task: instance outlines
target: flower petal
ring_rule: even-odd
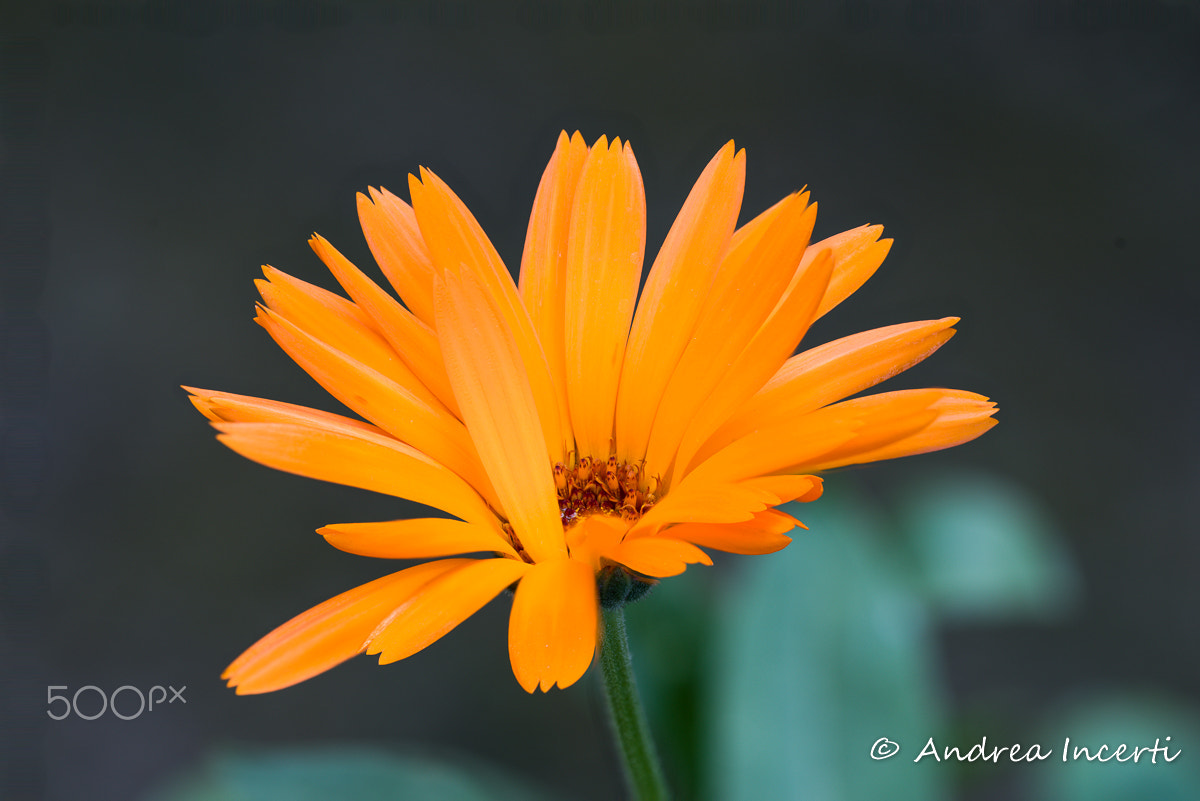
[[[672,478],[683,475],[702,459],[695,454],[709,436],[762,387],[795,350],[814,319],[814,311],[827,285],[832,264],[829,251],[823,251],[816,259],[798,269],[799,280],[794,279],[777,306],[743,350],[728,372],[727,379],[715,387],[689,424],[680,445]]]
[[[291,318],[273,308],[258,305],[255,319],[287,354],[295,362],[328,391],[348,407],[362,414],[353,400],[349,402],[338,395],[338,388],[328,383],[335,373],[348,369],[335,364],[354,365],[354,372],[372,375],[374,380],[395,388],[431,408],[440,410],[445,416],[450,417],[448,411],[400,359],[385,367],[377,360],[365,362],[355,357],[355,352],[342,350],[311,332]],[[350,392],[342,391],[341,395],[348,396]],[[366,355],[360,349],[356,355]],[[383,366],[387,371],[375,369]]]
[[[412,500],[437,508],[470,522],[485,523],[494,515],[476,491],[454,472],[411,447],[390,437],[365,430],[350,430],[303,423],[220,422],[213,425],[221,432],[218,439],[237,453],[272,468],[312,478]]]
[[[789,515],[776,509],[768,509],[754,514],[752,521],[720,524],[706,523],[682,523],[666,529],[665,534],[704,547],[736,554],[755,555],[773,553],[787,546],[792,540],[784,533],[797,526],[797,521]]]
[[[617,401],[615,426],[619,460],[634,463],[644,458],[653,417],[668,381],[692,334],[720,260],[732,234],[741,205],[745,176],[745,156],[731,141],[714,156],[696,182],[672,226],[652,266],[630,330]]]
[[[548,367],[558,394],[561,409],[567,410],[564,317],[566,305],[566,260],[571,212],[578,182],[589,149],[578,132],[569,138],[564,131],[560,134],[555,151],[543,175],[536,194],[527,232],[520,271],[519,292],[546,356]]]
[[[629,528],[629,523],[618,517],[594,513],[576,521],[566,533],[566,539],[571,559],[589,564],[593,573],[598,572],[603,566],[605,560],[610,560]]]
[[[510,619],[509,636],[509,653],[514,673],[522,688],[531,693],[538,688],[547,691],[555,685],[565,688],[577,681],[586,671],[592,660],[597,642],[599,610],[595,577],[588,563],[570,559],[557,559],[535,565],[522,579],[517,588]]]
[[[258,320],[289,356],[333,396],[353,410],[391,434],[454,471],[479,491],[489,502],[496,503],[497,499],[466,429],[461,422],[427,392],[421,397],[346,355],[315,339],[270,310],[262,309]]]
[[[980,394],[958,390],[937,389],[933,390],[908,390],[874,395],[843,402],[834,406],[854,407],[868,414],[866,425],[857,438],[811,461],[793,465],[791,469],[804,472],[827,470],[846,465],[867,463],[930,452],[959,445],[977,438],[997,423],[995,419],[996,405]],[[922,410],[914,412],[913,406],[923,404]],[[929,421],[919,424],[922,419]]]
[[[204,390],[186,386],[182,387],[191,394],[190,400],[210,421],[219,422],[297,423],[333,431],[339,431],[353,436],[362,431],[372,436],[388,438],[386,432],[371,424],[350,418],[292,404],[223,392]]]
[[[436,265],[444,272],[453,275],[470,273],[481,287],[510,332],[509,337],[516,346],[536,405],[548,452],[555,462],[562,461],[574,444],[566,411],[559,408],[560,396],[552,380],[548,365],[528,312],[519,297],[511,276],[481,227],[462,202],[436,174],[422,168],[420,181],[410,175],[410,189],[417,218]]]
[[[399,606],[369,637],[366,652],[370,655],[380,654],[379,664],[387,664],[408,657],[435,642],[488,603],[507,587],[522,577],[531,567],[525,562],[505,557],[479,560],[452,560],[462,563],[422,586]]]
[[[700,563],[712,566],[712,561],[710,557],[690,542],[668,536],[654,536],[625,539],[613,554],[613,559],[633,571],[649,577],[663,578],[681,574],[685,571],[688,564]]]
[[[784,422],[866,389],[909,368],[933,353],[955,333],[952,327],[960,318],[950,317],[938,320],[896,325],[857,334],[811,349],[789,359],[770,381],[709,438],[696,457],[702,459],[734,440],[759,427]]]
[[[676,366],[657,409],[646,452],[646,471],[648,475],[667,476],[681,439],[695,413],[705,402],[712,389],[726,379],[731,365],[771,312],[800,261],[815,219],[815,208],[807,205],[807,194],[790,195],[774,208],[772,220],[749,233],[738,236],[722,260],[718,274],[702,308],[702,312],[685,350]]]
[[[739,482],[739,486],[756,489],[768,493],[771,497],[769,503],[773,506],[794,501],[806,502],[818,499],[823,492],[823,478],[811,475],[774,475],[752,478]]]
[[[436,518],[424,518],[379,522],[332,524],[317,530],[334,547],[347,552],[375,558],[402,559],[430,558],[477,552],[497,552],[518,558],[517,553],[504,535],[497,522],[491,525]]]
[[[265,265],[263,270],[268,279],[255,281],[266,307],[290,321],[313,337],[418,393],[426,391],[399,356],[388,344],[369,317],[353,303],[333,293],[302,281]]]
[[[317,675],[362,652],[368,637],[385,618],[422,586],[453,569],[464,560],[447,560],[418,565],[381,578],[343,593],[305,612],[280,626],[253,645],[233,662],[222,675],[239,695],[263,693],[285,688]]]
[[[686,485],[707,485],[719,482],[736,481],[779,472],[815,472],[809,469],[790,469],[795,465],[809,464],[856,437],[865,425],[865,412],[853,407],[846,408],[836,405],[812,413],[790,423],[760,428],[729,444],[697,466],[667,495],[668,499]]]
[[[436,335],[431,328],[416,317],[363,273],[322,237],[314,234],[308,243],[330,270],[358,307],[374,321],[376,328],[422,384],[443,404],[455,414],[459,413],[445,370]]]
[[[465,422],[507,518],[534,562],[566,554],[552,468],[536,405],[523,362],[507,326],[472,272],[465,270],[457,277],[448,272],[443,279],[435,279],[435,305],[437,328],[447,368]]]
[[[746,479],[725,480],[719,478],[710,480],[702,474],[693,473],[684,479],[632,526],[625,538],[627,540],[656,534],[665,527],[677,523],[737,523],[752,520],[754,515],[776,505],[796,500],[804,502],[818,498],[822,490],[822,480],[815,476],[765,476]]]
[[[433,326],[433,261],[422,235],[413,209],[405,202],[381,187],[378,191],[370,188],[370,198],[360,193],[356,196],[360,223],[373,256],[390,283],[414,315],[429,326]]]
[[[774,393],[788,394],[788,415],[801,414],[842,399],[882,382],[908,369],[928,357],[955,334],[953,327],[959,320],[956,316],[943,319],[890,326],[846,337],[802,353],[789,360],[762,390],[763,402],[772,405]]]
[[[614,411],[625,347],[640,280],[645,241],[645,200],[641,177],[630,147],[615,138],[609,147],[602,136],[587,156],[574,199],[566,261],[566,304],[564,322],[566,365],[566,387],[577,453],[606,461],[612,444]]]
[[[818,319],[851,295],[869,279],[883,262],[893,242],[889,239],[877,241],[884,228],[878,225],[860,227],[835,235],[810,246],[811,255],[806,252],[806,259],[814,257],[824,249],[833,250],[834,267],[828,289],[817,310],[814,319]]]

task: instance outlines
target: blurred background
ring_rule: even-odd
[[[333,289],[306,237],[318,230],[360,266],[373,267],[357,225],[354,193],[382,184],[407,198],[406,174],[426,164],[470,206],[512,269],[517,268],[531,201],[559,129],[630,139],[640,162],[648,198],[648,263],[703,165],[728,139],[749,154],[744,219],[806,184],[820,205],[816,238],[869,222],[883,224],[895,247],[877,277],[813,329],[806,345],[886,324],[961,315],[960,333],[934,357],[884,387],[952,386],[987,394],[1000,404],[1000,425],[980,440],[947,452],[834,473],[822,501],[794,511],[809,526],[784,553],[695,567],[628,610],[636,665],[672,781],[683,799],[1192,799],[1200,796],[1198,275],[1193,229],[1200,207],[1200,8],[1190,0],[941,3],[940,0],[319,3],[317,0],[103,0],[0,5],[0,283],[3,507],[0,512],[0,798],[43,799],[619,798],[621,782],[595,675],[567,690],[527,697],[510,675],[503,597],[422,654],[383,668],[361,657],[291,690],[238,698],[217,677],[258,636],[320,601],[397,568],[330,549],[313,531],[330,522],[383,520],[412,513],[412,507],[370,494],[272,472],[225,450],[179,388],[182,383],[339,410],[252,322],[253,281],[264,263]],[[185,699],[132,718],[50,719],[46,688],[186,686]],[[1058,757],[1065,736],[1074,744],[1150,746],[1165,736],[1182,755],[1170,764],[1063,762]],[[986,738],[988,747],[1042,744],[1057,757],[1036,763],[914,761],[929,738],[964,751]],[[880,737],[900,743],[900,755],[871,760]],[[101,700],[93,690],[78,704],[92,716]]]

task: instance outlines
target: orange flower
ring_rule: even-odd
[[[712,563],[701,547],[749,555],[784,548],[797,521],[773,506],[820,496],[819,470],[942,449],[971,440],[993,426],[994,405],[974,393],[942,389],[908,390],[843,400],[917,363],[950,339],[957,317],[892,326],[852,336],[792,356],[808,327],[862,285],[884,259],[891,242],[867,225],[810,245],[816,209],[805,192],[790,195],[738,228],[746,159],[730,142],[706,166],[659,250],[637,304],[645,241],[645,204],[641,176],[629,144],[561,135],[535,197],[517,287],[486,235],[456,195],[431,171],[410,178],[411,206],[383,189],[358,198],[359,217],[373,255],[404,306],[317,235],[309,241],[350,300],[266,267],[256,321],[327,391],[367,422],[299,406],[191,388],[192,400],[220,432],[219,439],[241,455],[279,470],[406,498],[443,510],[454,517],[329,525],[318,531],[334,546],[352,553],[391,559],[431,559],[339,595],[277,628],[239,657],[223,674],[239,693],[268,692],[300,682],[364,651],[387,664],[423,650],[508,587],[516,586],[508,635],[516,680],[528,691],[569,686],[586,672],[596,647],[600,604],[621,604],[659,578],[680,574],[690,563]]]

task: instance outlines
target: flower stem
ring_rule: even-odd
[[[665,801],[668,795],[662,772],[638,694],[630,656],[623,609],[618,607],[603,610],[604,633],[600,646],[600,660],[603,674],[606,700],[612,726],[620,745],[627,782],[636,801]]]

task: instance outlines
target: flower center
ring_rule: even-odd
[[[554,465],[554,475],[563,527],[567,529],[578,519],[587,515],[600,514],[618,516],[631,523],[637,521],[657,500],[656,493],[651,491],[644,472],[644,466],[617,461],[616,457],[609,457],[606,461],[596,460],[584,455],[569,466],[561,462]],[[654,485],[658,489],[658,479],[654,477]]]

